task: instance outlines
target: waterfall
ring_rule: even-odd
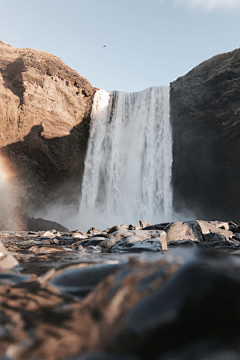
[[[139,220],[155,223],[170,221],[172,208],[171,172],[172,162],[172,139],[169,115],[169,87],[151,87],[141,92],[132,93],[98,90],[95,94],[91,117],[90,135],[86,157],[79,216],[80,228],[86,228],[93,226],[103,229],[110,226],[123,223],[132,223],[137,225]]]

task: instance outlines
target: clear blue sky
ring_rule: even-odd
[[[93,86],[106,90],[139,91],[150,86],[167,85],[178,77],[183,75],[201,62],[219,53],[230,51],[240,46],[240,0],[0,0],[0,40],[5,42],[15,47],[27,47],[46,51],[60,57],[64,62],[90,81]],[[102,48],[105,43],[109,44],[107,48]]]

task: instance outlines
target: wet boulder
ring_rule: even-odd
[[[203,235],[211,233],[217,233],[221,234],[227,238],[231,238],[233,234],[232,231],[229,230],[229,226],[228,222],[213,221],[209,221],[197,220],[197,222],[201,229],[201,231]]]
[[[199,243],[203,241],[203,239],[201,229],[199,225],[196,221],[190,221],[186,222],[175,222],[168,225],[165,229],[165,230],[167,234],[167,243],[170,244],[173,242],[187,240]]]
[[[107,239],[101,244],[104,251],[111,252],[134,251],[132,252],[139,251],[160,251],[167,250],[166,234],[164,231],[156,230],[143,231],[141,230],[119,230],[109,235],[108,239]]]
[[[239,243],[237,238],[233,240],[233,232],[229,230],[229,225],[227,222],[213,221],[209,221],[197,220],[197,222],[200,226],[203,237],[203,242],[208,244],[210,246],[232,246],[236,247],[240,246],[240,243]]]

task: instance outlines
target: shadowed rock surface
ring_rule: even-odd
[[[31,49],[18,49],[0,42],[0,124],[1,128],[0,141],[0,148],[2,156],[8,160],[9,166],[16,176],[17,180],[14,184],[20,195],[20,205],[27,210],[33,209],[38,210],[46,204],[58,200],[77,205],[81,187],[81,181],[89,131],[90,113],[95,90],[88,81],[62,62],[59,58],[45,52]]]
[[[192,210],[196,217],[205,219],[214,218],[226,219],[230,218],[234,221],[239,221],[240,215],[240,191],[239,187],[240,177],[240,170],[237,165],[240,157],[240,146],[239,142],[240,128],[240,49],[231,52],[218,55],[204,62],[185,75],[179,78],[171,84],[170,104],[171,110],[171,119],[173,131],[173,176],[174,206],[177,211],[184,212],[185,208]]]

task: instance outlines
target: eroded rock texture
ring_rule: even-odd
[[[230,218],[234,221],[238,221],[240,214],[240,191],[239,187],[240,175],[238,164],[240,156],[240,145],[239,141],[240,129],[240,48],[232,52],[218,55],[204,62],[182,77],[171,83],[171,118],[173,129],[173,178],[174,200],[175,209],[182,211],[186,207],[194,211],[197,217],[208,218],[218,218],[223,219]]]
[[[20,203],[26,211],[33,207],[40,209],[44,203],[62,199],[71,203],[77,200],[81,185],[81,177],[83,173],[84,159],[88,138],[90,113],[95,90],[88,81],[66,65],[58,58],[45,52],[31,49],[18,49],[0,42],[0,145],[2,157],[6,158],[18,180],[17,189],[21,188],[21,199]]]

